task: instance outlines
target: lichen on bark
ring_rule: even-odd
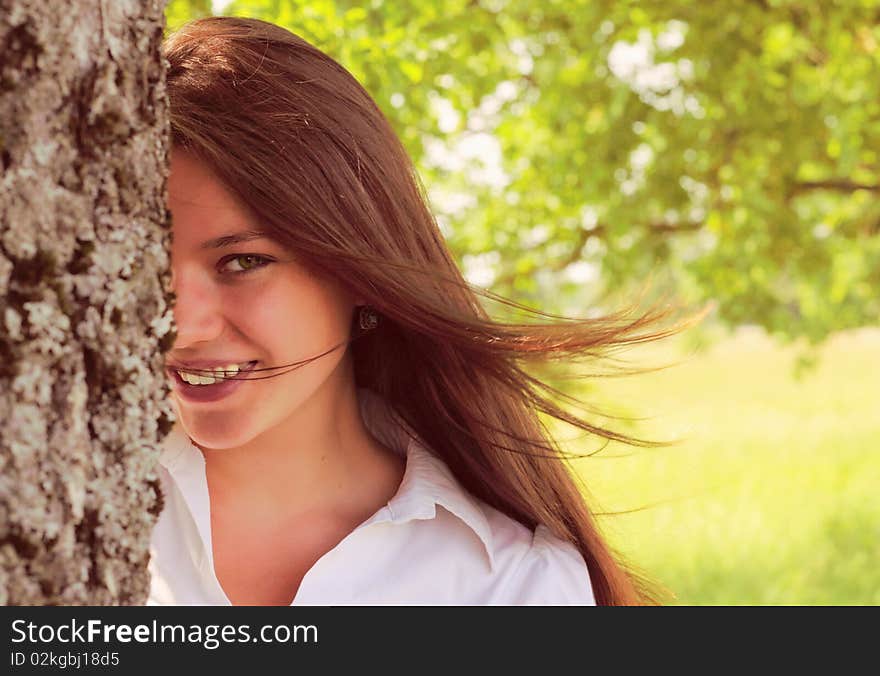
[[[155,469],[160,447],[174,417],[162,364],[173,330],[168,252],[170,232],[165,195],[168,144],[164,65],[161,54],[164,1],[71,0],[60,4],[41,0],[0,0],[0,389],[0,604],[141,604],[148,594],[149,537],[162,503]]]

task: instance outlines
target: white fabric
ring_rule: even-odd
[[[464,491],[445,464],[416,440],[411,440],[384,400],[370,390],[358,389],[361,414],[368,429],[379,441],[407,457],[403,481],[394,497],[322,557],[306,573],[292,603],[296,605],[392,604],[397,605],[520,605],[594,604],[588,571],[576,547],[553,536],[547,528],[540,525],[534,532]],[[158,469],[166,502],[153,533],[150,568],[152,580],[148,605],[231,605],[214,572],[210,520],[210,504],[203,456],[178,424],[167,438]]]

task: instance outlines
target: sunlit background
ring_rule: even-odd
[[[574,429],[555,428],[568,450],[591,455],[575,463],[611,542],[683,604],[880,604],[880,117],[880,1],[811,2],[771,0],[738,3],[508,0],[392,2],[171,0],[166,12],[170,30],[190,18],[214,13],[258,17],[283,25],[333,55],[363,83],[395,126],[417,165],[440,225],[469,282],[545,311],[587,318],[615,310],[650,283],[648,302],[662,295],[691,309],[714,308],[702,324],[673,339],[615,354],[632,366],[670,367],[636,376],[582,380],[575,393],[613,418],[594,420],[638,437],[677,443],[650,450],[574,437]],[[502,306],[487,309],[503,318]]]

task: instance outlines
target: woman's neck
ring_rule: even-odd
[[[349,368],[340,368],[305,402],[286,419],[241,447],[226,449],[201,449],[205,462],[212,509],[238,514],[247,521],[274,522],[294,520],[305,514],[347,514],[353,518],[379,508],[395,494],[403,474],[404,459],[371,436],[361,417],[353,375]]]

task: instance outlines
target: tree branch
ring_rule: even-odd
[[[790,196],[795,195],[814,190],[831,190],[841,192],[854,192],[860,190],[864,190],[872,192],[880,192],[880,184],[867,184],[859,183],[845,179],[826,179],[828,180],[802,182],[794,184],[789,191]]]
[[[590,229],[582,228],[578,231],[577,239],[568,255],[546,266],[547,271],[560,272],[570,265],[581,259],[581,250],[591,236],[602,238],[607,232],[607,225],[599,224]],[[678,223],[653,222],[638,225],[649,235],[667,235],[682,232],[691,232],[699,230],[705,225],[701,222],[686,222]],[[512,271],[499,277],[494,281],[492,285],[504,286],[510,284],[519,276],[526,273],[517,273]]]

